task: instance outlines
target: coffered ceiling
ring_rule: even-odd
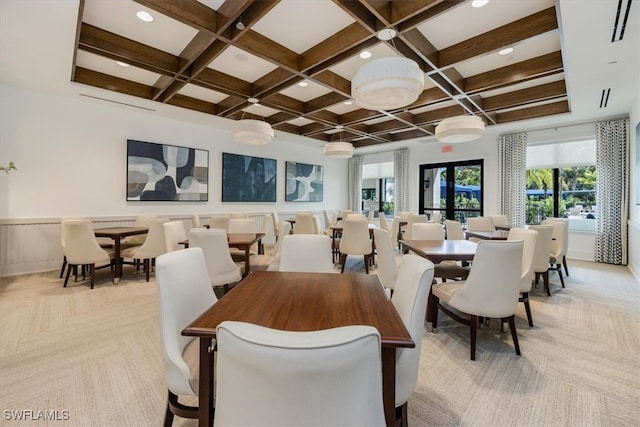
[[[163,0],[109,1],[86,0],[81,3],[73,81],[231,119],[258,118],[269,122],[274,129],[326,141],[338,139],[353,142],[356,147],[430,136],[441,119],[462,114],[476,114],[488,125],[569,112],[557,10],[552,0],[491,2],[479,9],[464,1],[286,0],[167,1]],[[425,89],[415,103],[392,111],[373,111],[360,108],[351,99],[351,81],[359,66],[373,59],[401,55],[416,61],[425,73]],[[398,35],[390,41],[381,41],[376,34],[387,27],[395,29]],[[155,20],[148,24],[136,18],[136,11],[148,11]],[[514,47],[514,52],[500,56],[499,50]],[[367,60],[358,56],[365,50],[373,55]],[[129,67],[118,67],[114,61],[125,62]],[[258,106],[250,103],[249,98],[259,99]]]
[[[321,143],[338,139],[352,142],[358,148],[414,139],[433,140],[434,128],[443,118],[464,114],[479,115],[488,127],[546,118],[569,117],[576,121],[627,113],[638,87],[638,5],[629,0],[495,0],[480,8],[472,7],[471,1],[453,0],[394,1],[378,0],[95,0],[35,2],[2,1],[2,83],[17,84],[30,80],[34,85],[59,84],[60,62],[67,63],[66,85],[93,89],[91,97],[124,104],[169,105],[173,110],[198,112],[228,119],[253,118],[268,121],[276,131],[309,137]],[[425,87],[417,101],[406,107],[389,111],[373,111],[358,107],[351,99],[351,81],[360,66],[374,59],[400,55],[416,61],[425,74]],[[378,40],[378,31],[392,27],[398,35],[387,42]],[[74,42],[61,24],[69,21],[71,12],[76,23]],[[143,10],[155,18],[150,24],[137,19],[136,12]],[[499,51],[510,46],[514,51],[502,56]],[[359,57],[364,50],[371,53],[369,60]],[[50,59],[47,69],[40,65],[43,58]]]

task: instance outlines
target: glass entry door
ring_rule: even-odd
[[[438,211],[443,219],[454,219],[465,223],[467,218],[471,217],[482,216],[483,212],[482,193],[483,167],[483,160],[473,160],[469,161],[420,165],[420,188],[419,213],[423,213],[430,217]]]

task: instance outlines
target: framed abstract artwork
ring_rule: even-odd
[[[249,156],[227,153],[222,153],[222,202],[276,202],[276,183],[277,161],[272,159]]]
[[[286,178],[285,201],[296,201],[319,202],[323,202],[323,166],[313,165],[303,163],[286,161]]]
[[[127,201],[208,201],[208,172],[209,152],[205,150],[132,140],[127,140]]]

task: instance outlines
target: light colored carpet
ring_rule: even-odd
[[[541,287],[533,292],[532,305],[535,327],[528,328],[523,308],[519,308],[517,324],[522,356],[516,357],[509,332],[501,334],[497,320],[479,332],[476,362],[469,361],[468,329],[441,315],[437,334],[425,332],[418,383],[409,405],[409,421],[412,426],[634,426],[640,421],[640,285],[625,268],[570,260],[565,290],[559,287],[556,274],[552,273],[552,297],[546,297]],[[111,284],[107,270],[97,272],[96,289],[90,290],[87,282],[72,283],[65,289],[55,273],[0,279],[0,405],[3,411],[0,425],[33,426],[59,425],[72,426],[157,426],[162,424],[166,397],[159,341],[155,284],[128,270],[119,285]],[[7,420],[7,410],[47,410],[68,411],[69,421]],[[364,271],[361,260],[349,257],[347,272]],[[176,418],[175,426],[196,426],[196,421]]]

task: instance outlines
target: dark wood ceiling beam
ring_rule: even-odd
[[[229,95],[240,97],[245,101],[251,94],[251,85],[245,81],[210,68],[207,68],[200,73],[192,81],[193,84],[223,93]]]
[[[195,0],[181,0],[177,1],[155,0],[133,0],[138,3],[151,9],[170,17],[199,30],[214,33],[218,32],[218,16],[216,11]]]
[[[331,92],[311,100],[306,103],[305,113],[308,113],[324,109],[343,102],[349,99],[349,98],[335,92]]]
[[[80,67],[76,67],[73,81],[111,91],[146,99],[151,100],[154,90],[152,87],[95,71]]]
[[[519,106],[546,100],[563,97],[567,95],[566,85],[564,81],[558,81],[533,87],[485,98],[483,100],[483,109],[486,111],[491,111]]]
[[[434,18],[447,11],[458,6],[461,3],[463,3],[468,0],[440,0],[436,3],[431,5],[426,10],[414,15],[400,23],[396,24],[396,27],[400,34],[402,34],[413,29],[419,25],[424,23],[429,20]]]
[[[305,52],[300,56],[300,71],[305,71],[324,63],[334,57],[338,57],[344,52],[352,52],[353,47],[360,47],[361,43],[371,38],[371,34],[356,22],[334,34],[322,42],[314,46]]]
[[[416,114],[414,114],[414,122],[420,125],[431,124],[435,122],[438,122],[444,118],[451,117],[463,114],[466,112],[461,105],[457,105],[451,106]]]
[[[523,18],[488,32],[456,44],[444,49],[439,52],[439,63],[440,67],[450,66],[491,52],[539,35],[546,33],[550,31],[557,30],[558,26],[555,7],[553,7]]]
[[[498,88],[529,80],[562,72],[563,70],[562,56],[560,51],[556,51],[542,56],[523,61],[513,65],[492,70],[488,72],[466,78],[464,85],[464,90],[470,94]]]
[[[415,129],[409,130],[405,132],[395,133],[391,134],[388,138],[392,141],[402,141],[402,140],[418,138],[430,136],[433,134],[424,129],[417,128]]]
[[[384,24],[366,7],[361,2],[350,0],[333,0],[333,2],[341,8],[353,18],[358,23],[368,30],[374,36],[380,29],[384,28]]]
[[[190,97],[183,95],[177,94],[165,103],[168,104],[208,114],[216,115],[217,111],[217,105],[198,99]]]
[[[533,107],[520,109],[497,114],[497,119],[498,123],[505,123],[554,115],[570,112],[568,101],[564,100],[559,102],[541,105]]]
[[[238,47],[278,66],[286,68],[295,73],[299,72],[300,66],[299,55],[293,51],[262,35],[254,31],[248,31],[233,44]]]
[[[430,68],[434,69],[439,67],[438,60],[438,50],[423,36],[421,32],[416,29],[413,29],[400,35],[400,38],[418,54],[426,61]]]
[[[329,70],[326,70],[314,75],[314,79],[319,82],[328,87],[332,88],[337,91],[350,97],[351,84],[349,80]]]
[[[79,48],[103,56],[122,61],[143,69],[160,74],[169,75],[174,75],[178,72],[179,66],[179,59],[173,55],[120,36],[82,22],[82,27],[79,42]]]

